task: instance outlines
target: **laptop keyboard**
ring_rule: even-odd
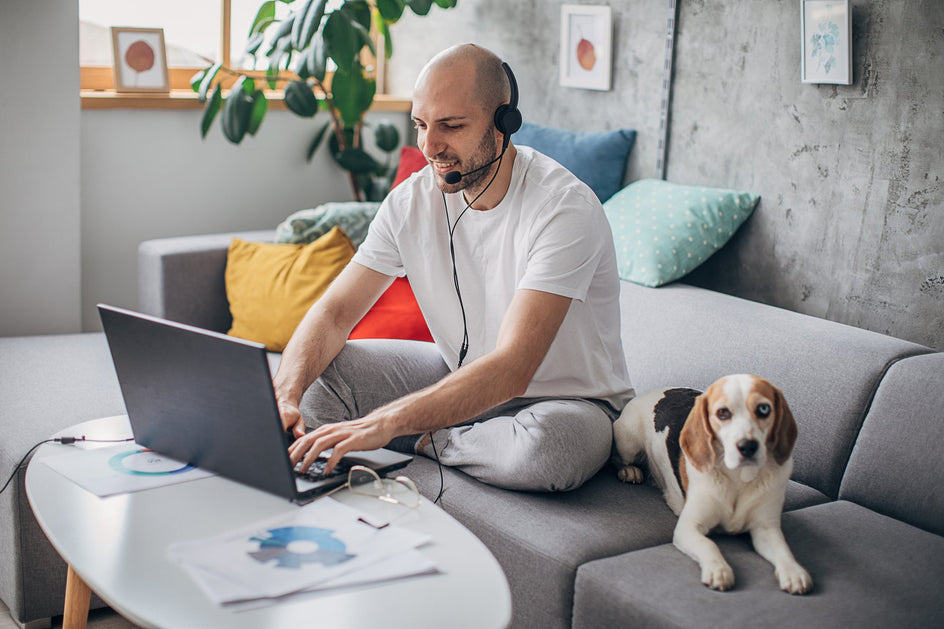
[[[328,460],[327,458],[317,458],[306,472],[301,472],[300,469],[302,465],[301,461],[295,466],[295,474],[310,481],[318,481],[347,474],[352,464],[343,459],[336,465],[334,470],[329,474],[325,474],[324,470]]]

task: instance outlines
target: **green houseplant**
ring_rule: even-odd
[[[246,53],[253,57],[255,68],[264,58],[266,71],[244,71],[215,63],[193,76],[191,86],[205,105],[200,129],[204,138],[217,117],[226,140],[236,144],[258,131],[268,109],[268,102],[261,86],[274,90],[283,87],[285,107],[300,117],[311,118],[323,110],[329,117],[315,132],[307,153],[309,160],[326,138],[332,157],[349,175],[356,200],[380,200],[388,189],[392,172],[390,157],[400,143],[399,134],[393,124],[381,123],[372,127],[374,143],[387,156],[383,164],[374,158],[364,147],[365,115],[372,105],[376,91],[376,76],[367,59],[377,59],[377,50],[371,32],[372,24],[383,39],[383,52],[388,59],[394,51],[389,26],[399,20],[407,8],[419,16],[427,15],[434,4],[445,9],[456,7],[458,0],[265,0],[260,6],[252,23]],[[276,17],[276,2],[292,6],[290,13],[281,20]],[[336,67],[331,73],[329,60]]]

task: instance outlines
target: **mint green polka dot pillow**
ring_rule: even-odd
[[[617,193],[603,205],[613,232],[620,278],[650,287],[656,287],[681,278],[693,270],[724,245],[753,211],[760,197],[747,192],[682,185],[653,179],[635,181]]]

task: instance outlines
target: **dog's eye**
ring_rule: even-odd
[[[762,403],[757,406],[756,410],[756,414],[761,418],[765,418],[769,416],[771,412],[771,408],[769,404],[765,403]]]
[[[732,416],[730,410],[726,408],[721,408],[717,410],[716,415],[719,420],[729,420]]]

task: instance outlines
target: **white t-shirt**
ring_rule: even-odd
[[[620,410],[632,394],[620,338],[619,281],[612,234],[600,202],[591,189],[555,161],[527,147],[518,147],[509,190],[499,205],[488,211],[466,209],[462,193],[445,194],[448,222],[441,192],[428,165],[397,186],[381,205],[353,261],[391,277],[407,275],[431,333],[448,366],[456,368],[463,335],[462,316],[455,287],[450,251],[449,227],[453,224],[457,275],[468,324],[469,348],[465,364],[495,349],[501,321],[517,289],[532,289],[564,296],[573,300],[556,338],[527,389],[525,397],[571,397],[601,399]]]

